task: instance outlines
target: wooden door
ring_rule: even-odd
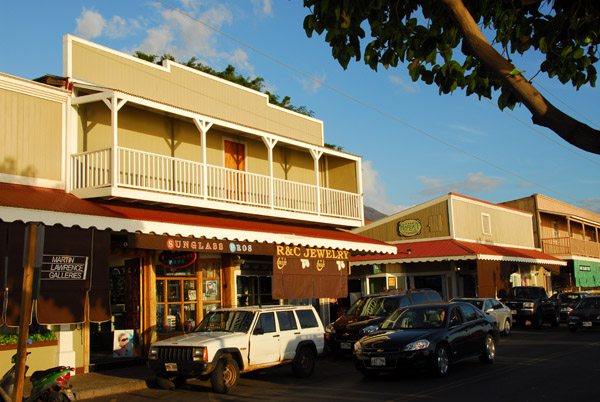
[[[245,175],[239,172],[245,172],[245,166],[246,152],[244,144],[224,140],[225,160],[225,169],[232,169],[226,171],[225,181],[226,189],[226,198],[233,201],[246,201],[246,194]]]

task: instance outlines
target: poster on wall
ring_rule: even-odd
[[[127,329],[125,330],[119,330],[114,332],[113,357],[119,358],[122,357],[133,357],[133,339],[134,329]]]

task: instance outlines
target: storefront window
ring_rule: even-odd
[[[166,259],[161,260],[159,256],[156,266],[157,279],[156,284],[156,308],[157,330],[158,334],[181,332],[189,332],[193,330],[205,312],[221,307],[221,270],[219,261],[199,260],[190,265],[183,268],[176,268],[161,264],[160,261],[166,261]]]
[[[272,298],[272,278],[268,276],[249,276],[241,275],[237,277],[237,300],[238,306],[263,305],[278,304],[278,302]]]
[[[203,299],[203,308],[205,313],[208,311],[221,307],[221,271],[219,262],[205,262],[201,262],[202,266]]]

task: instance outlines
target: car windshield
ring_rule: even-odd
[[[600,309],[600,298],[583,298],[576,308],[579,309]]]
[[[398,305],[397,298],[393,297],[366,297],[358,300],[348,309],[345,315],[352,316],[389,316],[394,311],[395,311]]]
[[[246,311],[213,311],[206,315],[197,327],[195,332],[212,332],[216,331],[237,332],[248,332],[253,321],[255,313]]]
[[[579,294],[561,294],[559,297],[560,301],[564,303],[568,303],[580,301],[581,297]]]
[[[380,328],[386,330],[413,329],[424,329],[439,328],[443,327],[446,309],[442,307],[411,307],[397,310],[381,324]]]
[[[513,287],[515,288],[511,288],[509,292],[509,296],[521,298],[536,298],[540,296],[539,290],[537,288],[519,287]]]
[[[469,303],[482,310],[483,310],[483,306],[484,302],[483,300],[465,299],[460,300]]]

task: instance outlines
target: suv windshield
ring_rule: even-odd
[[[206,315],[194,332],[211,332],[215,331],[238,332],[248,332],[253,321],[255,313],[246,311],[214,311]]]
[[[520,298],[536,298],[540,297],[540,292],[538,288],[522,287],[513,287],[515,288],[511,288],[509,292],[509,296]]]
[[[386,330],[409,329],[423,329],[440,328],[443,326],[445,313],[445,308],[439,307],[419,307],[415,308],[401,309],[396,311],[382,323],[380,328]]]
[[[344,315],[353,316],[387,316],[393,312],[398,306],[398,299],[394,297],[384,297],[372,297],[362,298],[356,301],[347,311]]]

